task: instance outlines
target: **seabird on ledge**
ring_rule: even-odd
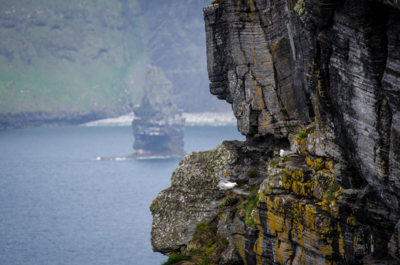
[[[224,180],[226,179],[221,179],[221,180],[218,184],[217,186],[221,189],[219,190],[228,190],[233,188],[238,185],[236,182],[231,182]]]
[[[282,149],[280,149],[280,153],[279,153],[281,157],[293,156],[297,156],[299,155],[295,152],[291,151],[286,151]]]
[[[237,188],[233,188],[236,186],[238,186],[239,185],[235,182],[230,182],[225,179],[221,177],[220,176],[220,181],[217,186],[221,189],[219,190],[231,190],[235,193],[243,195],[249,195],[252,193],[244,191],[243,191]]]

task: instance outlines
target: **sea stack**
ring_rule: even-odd
[[[183,138],[184,134],[184,119],[182,115],[182,111],[173,103],[172,96],[173,87],[172,82],[167,79],[160,68],[149,66],[147,70],[146,83],[140,105],[134,108],[135,117],[132,123],[133,133],[135,140],[133,147],[135,151],[130,157],[135,158],[176,157],[181,157],[185,155]]]

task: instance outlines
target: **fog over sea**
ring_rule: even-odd
[[[71,127],[42,128],[0,131],[0,264],[27,264],[31,265],[64,264],[84,265],[93,264],[132,265],[161,264],[167,257],[151,251],[150,236],[152,218],[149,207],[159,192],[169,186],[171,174],[181,159],[126,160],[118,161],[95,161],[96,157],[118,156],[132,153],[133,138],[130,126],[116,127],[94,127],[75,126]],[[185,128],[185,148],[187,152],[213,149],[223,140],[244,140],[243,136],[237,132],[236,126],[191,126]]]

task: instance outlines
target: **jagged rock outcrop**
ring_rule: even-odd
[[[212,151],[193,152],[185,156],[171,176],[171,185],[168,189],[161,191],[150,207],[153,215],[152,242],[154,251],[165,253],[184,251],[191,241],[197,223],[209,221],[216,213],[218,205],[222,203],[225,193],[216,186],[222,177],[239,185],[261,183],[267,170],[265,163],[268,157],[273,154],[274,149],[266,146],[265,142],[256,142],[250,145],[238,141],[224,141]],[[275,145],[283,148],[289,146],[288,141],[272,139]],[[250,180],[245,172],[250,169],[258,171],[258,177]]]
[[[172,102],[172,84],[165,76],[162,70],[156,67],[148,67],[144,92],[140,105],[134,108],[135,117],[132,123],[133,133],[135,140],[133,147],[136,151],[129,157],[133,158],[154,157],[181,157],[185,155],[183,138],[184,134],[184,119],[182,115],[182,110],[178,109],[176,105]]]
[[[400,37],[400,4],[395,1],[319,0],[243,0],[221,0],[220,3],[204,8],[207,39],[207,54],[211,93],[231,104],[238,123],[238,130],[247,136],[246,146],[256,140],[270,144],[271,149],[277,151],[280,147],[268,142],[271,138],[289,141],[291,150],[297,153],[298,157],[278,159],[267,153],[260,154],[264,161],[268,158],[273,159],[266,168],[256,207],[249,213],[241,210],[251,198],[244,200],[237,205],[224,208],[218,218],[219,234],[229,239],[229,246],[220,259],[219,264],[399,264],[400,174]],[[252,158],[253,163],[259,163],[259,158]]]

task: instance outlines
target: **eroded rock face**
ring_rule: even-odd
[[[240,1],[222,1],[220,5],[216,5],[204,8],[206,27],[208,68],[210,82],[210,92],[221,99],[226,99],[232,106],[234,113],[238,120],[238,130],[245,134],[275,135],[277,137],[287,137],[289,133],[298,130],[299,126],[309,123],[313,116],[309,90],[306,78],[304,74],[307,70],[307,39],[300,25],[301,21],[289,8],[284,1],[249,1],[245,4]]]
[[[190,243],[197,224],[201,222],[208,222],[214,215],[226,194],[216,186],[221,178],[238,183],[239,186],[257,183],[260,184],[266,172],[265,163],[273,151],[272,145],[277,149],[288,145],[287,141],[272,141],[267,147],[265,143],[255,143],[250,145],[237,141],[224,141],[212,151],[194,152],[187,154],[172,175],[171,180],[171,186],[167,189],[160,192],[150,207],[153,217],[152,237],[151,238],[154,251],[165,253],[180,251],[184,252]],[[258,177],[250,180],[246,173],[250,168],[258,171]]]
[[[400,122],[399,118],[400,102],[400,11],[396,1],[365,1],[343,0],[315,1],[311,0],[299,1],[268,1],[264,0],[244,1],[222,0],[220,4],[204,8],[207,36],[207,51],[211,93],[230,102],[238,121],[238,130],[247,135],[271,135],[291,138],[314,119],[316,128],[310,140],[310,145],[303,150],[302,156],[310,155],[331,159],[336,169],[334,179],[346,189],[355,188],[362,190],[357,196],[356,202],[351,208],[354,215],[363,223],[375,232],[384,246],[388,242],[399,218],[399,155],[400,145],[398,138]],[[292,150],[300,151],[294,140]],[[373,205],[379,205],[378,210],[368,210]],[[378,252],[375,248],[371,253]]]
[[[184,134],[184,120],[182,113],[172,101],[172,84],[165,76],[161,69],[156,67],[148,67],[145,87],[143,96],[140,105],[134,108],[135,118],[132,123],[133,133],[135,140],[133,147],[136,151],[130,157],[137,158],[160,156],[177,157],[185,155],[183,138]]]
[[[256,140],[278,150],[278,145],[272,144],[270,139],[290,141],[290,149],[300,155],[291,159],[278,159],[275,153],[265,151],[257,156],[239,155],[257,165],[263,176],[257,207],[250,213],[255,223],[249,222],[249,212],[244,215],[240,205],[224,207],[218,220],[218,233],[228,239],[230,245],[220,258],[220,264],[398,264],[400,255],[399,231],[400,207],[400,138],[400,6],[396,1],[316,0],[242,0],[221,0],[219,4],[204,7],[207,42],[207,54],[211,93],[231,104],[238,123],[238,130],[247,136],[246,146],[250,146]],[[227,164],[226,171],[239,172],[237,168]],[[274,160],[268,166],[259,161]]]
[[[399,10],[382,3],[350,0],[344,1],[267,1],[259,0],[242,2],[228,0],[204,9],[207,35],[208,70],[211,82],[210,91],[231,104],[238,121],[238,130],[247,135],[259,134],[264,135],[272,134],[277,137],[285,137],[311,122],[314,116],[325,146],[324,154],[338,161],[343,161],[356,167],[371,185],[377,186],[388,206],[394,209],[398,209],[398,200],[393,195],[398,190],[399,158],[398,137],[400,98],[400,56],[399,33],[400,29]]]

